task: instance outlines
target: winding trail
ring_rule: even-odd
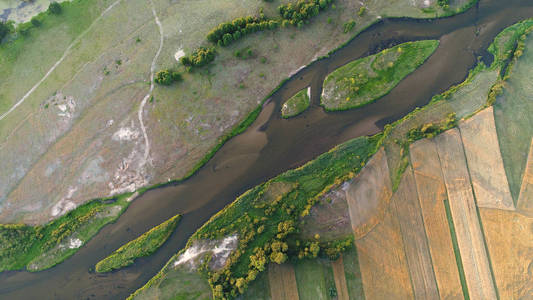
[[[70,53],[72,47],[80,41],[82,37],[84,37],[103,16],[108,12],[115,6],[123,0],[117,0],[108,7],[95,19],[91,25],[76,38],[67,48],[64,52],[62,56],[48,71],[24,96],[18,101],[6,112],[0,115],[0,121],[6,117],[19,106],[40,86],[50,75],[63,61]]]
[[[144,107],[146,103],[152,94],[154,87],[154,75],[156,63],[163,47],[164,42],[164,38],[162,25],[158,17],[152,0],[150,0],[151,9],[154,16],[155,21],[158,27],[160,35],[160,41],[159,48],[154,57],[151,64],[150,73],[150,87],[149,91],[142,101],[138,113],[138,117],[141,127],[145,141],[145,148],[143,166],[148,159],[149,154],[150,150],[150,143],[146,132],[146,128],[143,121],[143,117]]]

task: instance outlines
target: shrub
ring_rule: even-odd
[[[343,25],[343,32],[346,33],[350,32],[355,26],[356,24],[357,23],[353,20],[352,20],[348,22]]]
[[[187,56],[183,56],[180,60],[183,65],[189,67],[201,67],[206,65],[213,61],[215,57],[216,53],[215,49],[213,48],[200,47],[191,54]]]
[[[358,12],[359,17],[360,16],[363,16],[364,15],[366,11],[366,7],[365,6],[361,6]]]
[[[10,31],[10,27],[8,23],[1,21],[0,22],[0,43],[2,39],[3,40],[11,30]]]
[[[182,80],[182,78],[181,74],[175,71],[171,70],[162,70],[158,72],[157,71],[154,81],[157,83],[161,85],[170,85],[175,82],[178,82]]]
[[[61,5],[57,2],[51,2],[48,9],[48,12],[52,14],[57,14],[55,15],[61,14],[62,10],[62,9]]]
[[[34,17],[31,20],[31,24],[36,27],[42,26],[41,25],[42,23],[41,22],[38,18]]]

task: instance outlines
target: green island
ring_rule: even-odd
[[[389,92],[405,77],[426,61],[426,60],[436,49],[439,43],[437,40],[424,40],[426,41],[407,42],[382,51],[374,55],[368,56],[351,62],[337,69],[327,76],[324,82],[321,100],[321,104],[327,111],[340,110],[346,110],[361,107],[375,101]]]
[[[181,218],[179,214],[151,229],[137,238],[129,242],[122,246],[107,257],[97,263],[95,267],[96,272],[102,273],[123,268],[134,263],[135,259],[140,257],[149,256],[162,246],[175,230]]]
[[[282,105],[281,112],[283,118],[290,118],[298,115],[305,111],[309,107],[310,103],[310,88],[307,88],[300,91],[290,98]]]
[[[32,272],[39,271],[52,267],[73,255],[78,249],[92,238],[104,226],[115,221],[129,205],[132,194],[125,194],[115,198],[95,200],[82,205],[57,219],[42,226],[32,226],[21,224],[0,224],[0,271],[10,270],[25,269]]]
[[[286,172],[247,191],[203,225],[189,240],[186,247],[169,260],[165,267],[143,287],[131,295],[129,299],[165,299],[169,297],[180,299],[206,299],[212,297],[216,299],[274,299],[276,291],[285,289],[284,295],[304,296],[313,290],[327,299],[337,297],[341,292],[355,298],[363,295],[361,272],[366,271],[358,264],[358,251],[353,247],[354,235],[333,236],[315,220],[322,215],[334,219],[346,213],[345,205],[335,198],[339,191],[358,184],[357,176],[374,156],[387,162],[389,172],[379,174],[382,180],[392,182],[392,193],[399,192],[407,170],[413,168],[409,154],[410,146],[421,140],[431,140],[467,121],[488,108],[502,112],[496,119],[496,127],[501,131],[502,153],[505,162],[505,148],[511,144],[505,140],[516,141],[502,125],[498,118],[509,118],[520,109],[516,101],[522,101],[509,90],[508,100],[513,103],[507,111],[500,111],[505,104],[499,101],[506,93],[505,84],[523,84],[521,80],[514,83],[512,74],[522,75],[529,66],[533,41],[527,34],[533,30],[533,19],[528,19],[507,28],[498,35],[488,49],[495,59],[489,67],[480,61],[464,81],[441,94],[434,96],[429,104],[386,126],[383,132],[371,137],[360,137],[344,143],[300,167]],[[467,288],[457,242],[456,232],[452,229],[452,240],[460,274],[459,290],[454,291],[467,297],[476,293],[473,287]],[[391,286],[385,285],[381,288],[409,296],[413,292],[394,285],[394,280],[403,280],[391,274]],[[340,291],[336,286],[339,269],[343,270],[349,288]],[[367,234],[370,230],[363,228],[365,232],[354,232],[356,240]],[[222,248],[229,252],[224,260],[216,249]],[[525,123],[526,113],[510,125]],[[507,173],[515,172],[513,164],[506,164]],[[288,279],[294,282],[294,286],[277,281]],[[378,257],[388,249],[374,249]],[[526,127],[521,136],[532,138]],[[449,209],[447,205],[448,221],[453,223]],[[401,193],[407,193],[404,187]]]

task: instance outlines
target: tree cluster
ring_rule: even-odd
[[[183,65],[189,67],[201,67],[207,65],[215,59],[216,53],[215,49],[210,47],[200,47],[191,54],[183,57],[180,60]]]
[[[57,14],[55,15],[61,14],[62,10],[61,4],[60,4],[57,2],[51,2],[48,9],[48,12],[52,14]]]
[[[171,83],[182,81],[182,77],[180,73],[176,71],[172,70],[162,70],[158,72],[157,72],[155,76],[154,81],[158,84],[167,86],[173,84]]]
[[[226,46],[248,34],[260,31],[269,30],[273,30],[279,27],[280,22],[276,20],[269,20],[264,17],[265,16],[257,17],[247,16],[249,17],[237,18],[230,22],[221,23],[207,34],[207,38],[209,41],[220,46]]]
[[[283,19],[288,21],[292,25],[297,26],[301,26],[314,16],[318,15],[320,11],[327,9],[329,5],[334,1],[332,0],[299,0],[296,4],[290,3],[282,5],[278,7],[280,14]]]
[[[438,124],[428,123],[412,129],[408,132],[407,136],[409,142],[413,142],[420,139],[425,138],[432,138],[446,130],[455,127],[457,124],[457,119],[455,113],[450,113],[447,117],[442,123]]]
[[[444,8],[448,8],[449,6],[449,2],[451,1],[447,0],[438,0],[438,5]]]

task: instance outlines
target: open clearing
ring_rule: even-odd
[[[383,218],[385,212],[388,208],[391,195],[391,185],[385,152],[382,148],[372,158],[355,179],[350,183],[350,187],[346,192],[351,222],[354,234],[356,239],[363,236],[372,230]]]

